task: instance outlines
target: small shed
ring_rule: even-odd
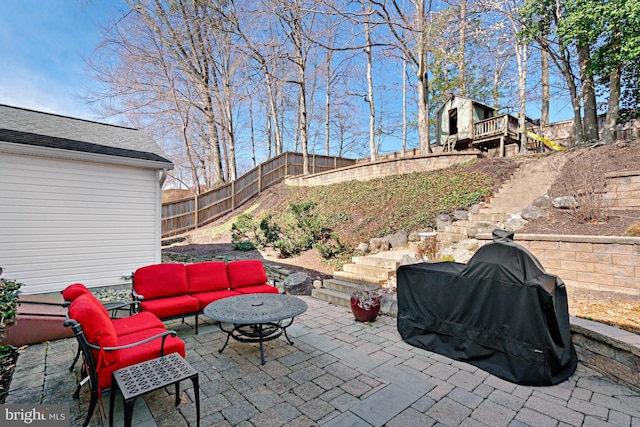
[[[486,151],[492,148],[501,147],[500,154],[504,156],[504,146],[508,144],[519,143],[518,122],[517,118],[507,114],[499,114],[496,109],[462,96],[451,95],[436,112],[436,120],[437,144],[444,147],[446,151],[461,150],[472,148]]]
[[[90,287],[95,287],[130,284],[130,272],[143,265],[160,262],[161,222],[161,188],[167,172],[174,166],[149,135],[139,130],[30,110],[0,104],[0,225],[0,266],[4,268],[4,276],[24,283],[22,293],[29,294],[56,292],[75,282],[81,282]]]

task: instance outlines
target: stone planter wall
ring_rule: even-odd
[[[640,295],[640,238],[630,237],[582,236],[552,235],[519,234],[515,232],[514,241],[529,250],[541,263],[547,272],[558,276],[564,281],[568,288],[578,287],[602,291],[612,291],[635,295]],[[482,234],[477,236],[481,245],[492,242],[491,234]]]

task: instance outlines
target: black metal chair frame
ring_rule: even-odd
[[[139,301],[120,301],[116,302],[105,304],[105,309],[111,313],[111,319],[117,318],[118,311],[128,306],[129,315],[133,315],[135,313],[139,311]],[[70,367],[69,366],[69,371],[73,371],[74,367],[78,360],[81,353],[81,348],[79,344],[76,354],[72,363]],[[68,308],[72,302],[66,300],[61,306]]]
[[[84,362],[81,371],[82,380],[79,383],[72,397],[78,399],[82,387],[87,381],[90,383],[91,391],[91,396],[87,416],[83,425],[85,427],[89,424],[97,403],[101,391],[107,391],[111,388],[106,388],[102,390],[98,390],[98,378],[96,370],[96,364],[93,358],[91,350],[114,351],[128,349],[158,339],[162,339],[161,348],[161,356],[165,356],[164,349],[165,341],[168,336],[177,337],[176,332],[168,330],[164,332],[134,343],[122,346],[110,347],[102,347],[88,342],[82,329],[81,323],[68,317],[64,324],[67,327],[71,327],[78,342],[79,346],[79,352],[82,352]]]

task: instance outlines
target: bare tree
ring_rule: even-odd
[[[428,19],[427,15],[431,13],[432,2],[427,0],[409,0],[413,8],[409,12],[397,0],[372,0],[376,12],[389,29],[392,36],[396,42],[396,48],[406,56],[417,78],[416,90],[418,95],[418,130],[420,142],[420,150],[422,154],[431,153],[429,118],[429,80],[427,63],[428,29]],[[413,35],[413,37],[404,37],[404,33]]]
[[[298,132],[303,160],[303,174],[310,174],[308,153],[309,133],[307,90],[307,62],[311,45],[309,40],[314,38],[309,35],[314,25],[314,9],[312,5],[303,5],[300,0],[273,0],[277,2],[274,11],[284,32],[290,50],[285,57],[294,65],[295,73],[287,82],[295,84],[298,88]]]
[[[376,116],[374,96],[372,71],[373,63],[371,35],[371,28],[370,19],[372,12],[371,1],[367,1],[366,7],[363,2],[363,8],[367,8],[363,11],[364,19],[365,45],[365,51],[367,59],[367,70],[366,74],[367,78],[367,95],[366,100],[369,107],[369,143],[370,159],[373,163],[377,158],[377,150],[375,142],[375,124]]]
[[[204,2],[191,2],[187,0],[176,0],[170,8],[159,0],[153,0],[153,5],[148,2],[140,0],[126,0],[135,15],[136,13],[159,38],[164,46],[197,91],[200,102],[199,108],[205,116],[212,158],[213,176],[213,184],[224,182],[217,124],[212,95],[214,91],[211,80],[212,70],[212,59],[207,54],[206,46],[210,45],[212,36],[208,20],[211,11]]]

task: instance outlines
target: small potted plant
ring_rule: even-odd
[[[361,281],[351,294],[350,301],[350,305],[356,321],[365,322],[374,322],[381,308],[381,295],[378,288],[372,287],[368,287]]]

